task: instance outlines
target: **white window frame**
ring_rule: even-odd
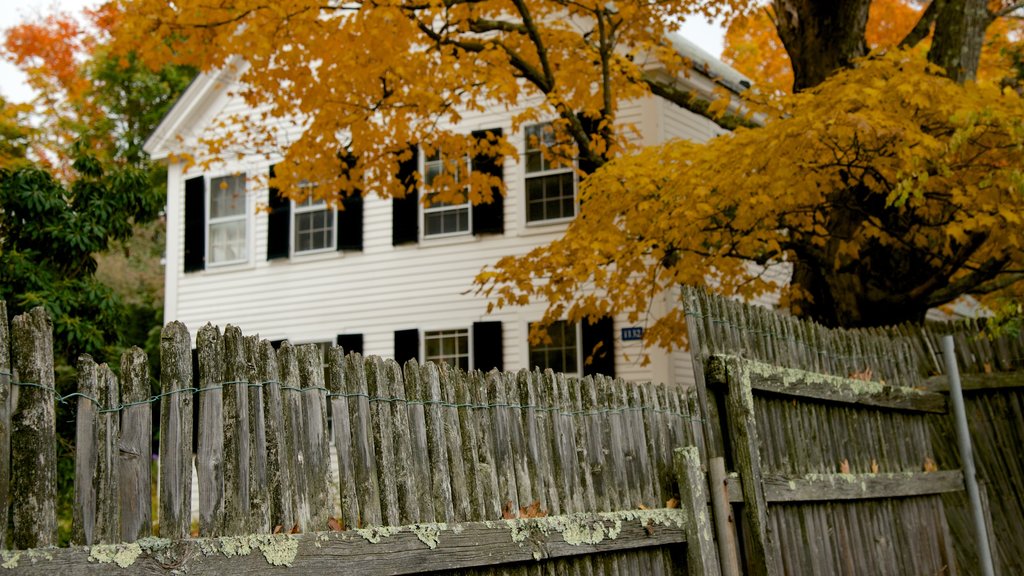
[[[467,358],[466,367],[466,371],[474,369],[475,364],[473,354],[473,343],[472,330],[465,327],[460,327],[456,328],[450,328],[426,330],[421,330],[420,344],[422,352],[421,357],[425,363],[433,360],[427,357],[427,340],[435,336],[439,339],[445,336],[453,337],[457,336],[459,332],[465,333],[466,339],[466,348],[464,356]],[[457,354],[455,358],[461,358],[463,354]]]
[[[328,207],[325,200],[313,201],[312,192],[313,186],[302,186],[310,193],[306,200],[299,202],[292,200],[289,228],[290,253],[292,257],[332,252],[336,251],[337,241],[337,211]],[[329,245],[324,247],[304,250],[299,250],[297,244],[297,236],[299,232],[297,224],[299,215],[317,212],[326,211],[330,220]]]
[[[525,126],[523,130],[524,146],[523,163],[524,177],[523,186],[524,208],[524,219],[526,226],[542,226],[567,223],[575,218],[579,211],[578,190],[578,176],[575,169],[576,163],[575,159],[569,164],[557,167],[548,167],[548,161],[543,155],[543,147],[531,148],[529,131],[534,128],[541,128],[551,125],[551,122],[542,122]],[[560,177],[570,173],[572,179],[573,211],[572,215],[553,218],[545,218],[534,220],[530,219],[529,181],[533,179],[540,179],[555,176]],[[531,151],[540,154],[542,170],[530,171],[528,165],[528,158]]]
[[[583,373],[583,358],[581,353],[582,341],[582,328],[580,322],[572,324],[575,337],[576,359],[576,368],[574,372],[563,372],[567,376],[581,377]],[[534,322],[527,322],[525,330],[526,338],[526,357],[528,368],[532,370],[536,366],[532,360],[532,355],[534,347],[529,338],[530,328]],[[569,324],[567,320],[559,320],[558,322]],[[548,366],[539,366],[543,371]],[[546,344],[542,346],[548,347]]]
[[[249,262],[250,254],[250,244],[251,226],[249,217],[250,211],[248,202],[247,177],[246,173],[231,173],[215,176],[209,176],[206,181],[204,201],[205,205],[205,233],[206,267],[211,268],[235,265]],[[235,259],[213,262],[213,241],[212,226],[219,224],[227,224],[241,221],[244,225],[244,239],[241,257]],[[219,180],[240,178],[242,182],[242,209],[240,214],[212,218],[212,204],[214,188]]]
[[[420,237],[425,240],[471,235],[473,230],[472,215],[472,207],[467,194],[465,202],[458,204],[448,204],[428,205],[424,202],[420,202],[419,217]],[[427,220],[429,215],[442,214],[446,212],[462,211],[466,211],[466,229],[452,232],[428,233],[427,228]],[[438,153],[438,160],[430,160],[421,148],[419,158],[419,169],[424,183],[427,183],[427,167],[429,163],[438,162],[444,167],[445,158],[443,153]],[[464,162],[467,178],[472,170],[471,159],[467,157]],[[425,201],[430,195],[424,192],[423,196]]]

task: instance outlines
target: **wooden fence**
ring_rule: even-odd
[[[690,394],[666,386],[634,385],[605,378],[570,379],[550,372],[472,373],[343,353],[331,348],[324,363],[316,345],[279,347],[229,326],[222,332],[208,325],[197,334],[198,375],[194,373],[187,327],[174,321],[163,329],[160,347],[160,395],[150,398],[146,356],[139,348],[125,352],[117,378],[109,367],[82,356],[78,366],[78,392],[58,400],[78,404],[72,548],[52,549],[56,537],[52,328],[44,312],[35,310],[0,325],[0,510],[12,509],[14,527],[1,565],[27,574],[108,573],[113,565],[147,572],[245,573],[291,566],[303,573],[398,574],[485,568],[487,574],[634,574],[718,574],[707,506],[706,480],[700,468],[701,425]],[[160,400],[158,529],[151,514],[150,444],[153,432],[150,404]],[[196,464],[200,514],[198,526],[191,526],[193,409],[198,411]],[[341,473],[332,479],[332,458]]]
[[[980,494],[990,505],[991,515],[990,540],[997,572],[1005,575],[1024,574],[1024,463],[1021,453],[1024,442],[1024,333],[993,332],[984,322],[973,320],[949,325],[929,325],[921,333],[921,353],[925,360],[933,360],[923,368],[929,376],[923,385],[928,389],[948,394],[948,382],[944,375],[934,375],[941,370],[940,336],[949,333],[954,335],[963,391],[979,481],[984,487]],[[957,548],[958,560],[962,566],[978,566],[977,551],[967,502],[963,494],[954,493],[943,496],[951,530],[957,542],[965,543]],[[952,423],[945,418],[932,418],[930,422],[936,461],[943,467],[959,467],[960,459]]]

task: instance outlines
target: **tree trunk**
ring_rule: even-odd
[[[865,36],[870,0],[839,0],[831,1],[809,0],[775,0],[773,4],[775,25],[790,58],[794,74],[794,91],[799,91],[816,86],[837,70],[848,67],[853,59],[866,55],[867,51]]]
[[[929,61],[945,69],[949,77],[960,83],[975,80],[986,29],[993,19],[987,8],[986,0],[945,0],[938,6],[932,43],[928,56]]]

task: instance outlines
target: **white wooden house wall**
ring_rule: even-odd
[[[230,75],[203,75],[196,81],[150,140],[153,156],[168,158],[168,176],[165,320],[181,320],[194,333],[207,322],[222,326],[230,323],[271,340],[333,343],[339,334],[362,334],[364,353],[393,357],[395,331],[413,328],[423,331],[470,328],[474,322],[501,321],[504,369],[528,367],[528,324],[542,316],[543,304],[486,312],[487,301],[473,293],[472,279],[482,269],[502,256],[520,254],[560,236],[566,224],[526,225],[523,165],[509,158],[505,164],[504,234],[423,239],[415,244],[392,246],[392,202],[369,193],[364,202],[362,251],[335,251],[267,261],[268,215],[255,209],[270,202],[265,181],[250,179],[247,186],[248,258],[242,263],[184,273],[183,258],[185,228],[183,202],[185,180],[199,176],[213,177],[242,172],[250,176],[265,175],[271,163],[261,156],[244,158],[204,171],[192,166],[186,173],[172,154],[184,152],[219,121],[240,112],[250,114],[241,98],[232,95]],[[653,96],[623,104],[617,121],[638,128],[637,143],[650,145],[681,137],[701,142],[724,131],[714,123]],[[615,375],[632,380],[692,383],[689,353],[650,351],[651,365],[640,366],[644,351],[638,341],[622,342],[619,329],[628,325],[622,317],[614,320]],[[481,113],[465,113],[459,131],[500,128],[522,155],[525,145],[523,131],[511,132],[510,111],[496,109]],[[673,305],[668,298],[654,306]]]

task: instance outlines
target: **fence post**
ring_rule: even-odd
[[[728,384],[726,404],[729,434],[734,452],[734,460],[742,482],[745,515],[751,530],[748,567],[755,576],[773,576],[779,572],[769,546],[768,523],[768,509],[762,480],[757,423],[749,372],[738,362],[728,358],[725,363],[725,373]]]
[[[184,324],[176,321],[168,324],[162,330],[160,347],[161,365],[161,421],[159,450],[160,466],[159,527],[160,537],[181,540],[190,535],[191,509],[192,451],[192,384],[193,380],[190,339],[188,331]]]
[[[97,440],[99,422],[98,417],[98,368],[90,355],[83,355],[78,358],[77,368],[78,404],[76,423],[75,458],[74,503],[71,542],[78,544],[92,545],[95,541],[96,509],[96,487],[94,483],[98,459]]]
[[[228,324],[225,329],[223,337],[223,421],[222,426],[224,458],[223,476],[224,486],[224,528],[227,535],[243,535],[254,531],[255,527],[250,515],[250,486],[249,479],[251,450],[250,450],[248,369],[245,358],[244,341],[240,328]]]
[[[271,518],[270,480],[267,464],[268,455],[267,434],[268,429],[264,409],[264,388],[267,384],[260,372],[260,341],[258,336],[247,336],[245,340],[245,356],[248,369],[248,423],[250,436],[249,484],[249,512],[252,531],[259,533],[271,532]]]
[[[674,467],[679,486],[682,509],[686,515],[686,523],[685,530],[687,538],[688,574],[695,576],[717,576],[721,573],[708,510],[708,497],[706,489],[707,480],[700,467],[700,454],[697,447],[690,446],[683,448],[676,448],[674,455]]]
[[[151,490],[150,486],[152,445],[152,411],[149,401],[150,393],[148,357],[139,347],[131,347],[122,354],[121,361],[122,395],[121,430],[119,445],[120,473],[120,508],[121,540],[129,543],[152,534]]]
[[[12,324],[12,343],[13,371],[19,386],[17,402],[12,415],[11,445],[21,448],[12,452],[11,483],[11,498],[14,527],[12,540],[15,548],[24,549],[55,545],[57,541],[56,500],[56,449],[52,322],[44,310],[37,307],[26,313],[15,317]]]
[[[327,430],[326,394],[325,390],[323,364],[319,347],[313,343],[297,347],[297,358],[302,390],[300,400],[302,404],[302,437],[297,440],[302,443],[305,458],[306,484],[309,509],[309,517],[308,524],[303,526],[304,531],[325,530],[333,509],[333,499],[330,492],[330,462],[329,441]]]
[[[8,519],[11,459],[10,441],[11,427],[11,391],[12,371],[10,353],[10,335],[7,318],[7,310],[5,301],[0,300],[0,549],[6,549]]]
[[[196,343],[199,365],[198,384],[199,394],[199,418],[196,461],[199,495],[199,534],[204,537],[225,536],[224,514],[224,443],[223,400],[223,341],[218,328],[208,323],[197,334]]]
[[[281,526],[286,531],[290,529],[295,521],[294,509],[292,499],[293,488],[292,469],[289,463],[281,386],[276,352],[268,340],[260,340],[255,360],[258,379],[263,385],[263,417],[266,428],[266,473],[269,486],[270,510],[270,525]]]

